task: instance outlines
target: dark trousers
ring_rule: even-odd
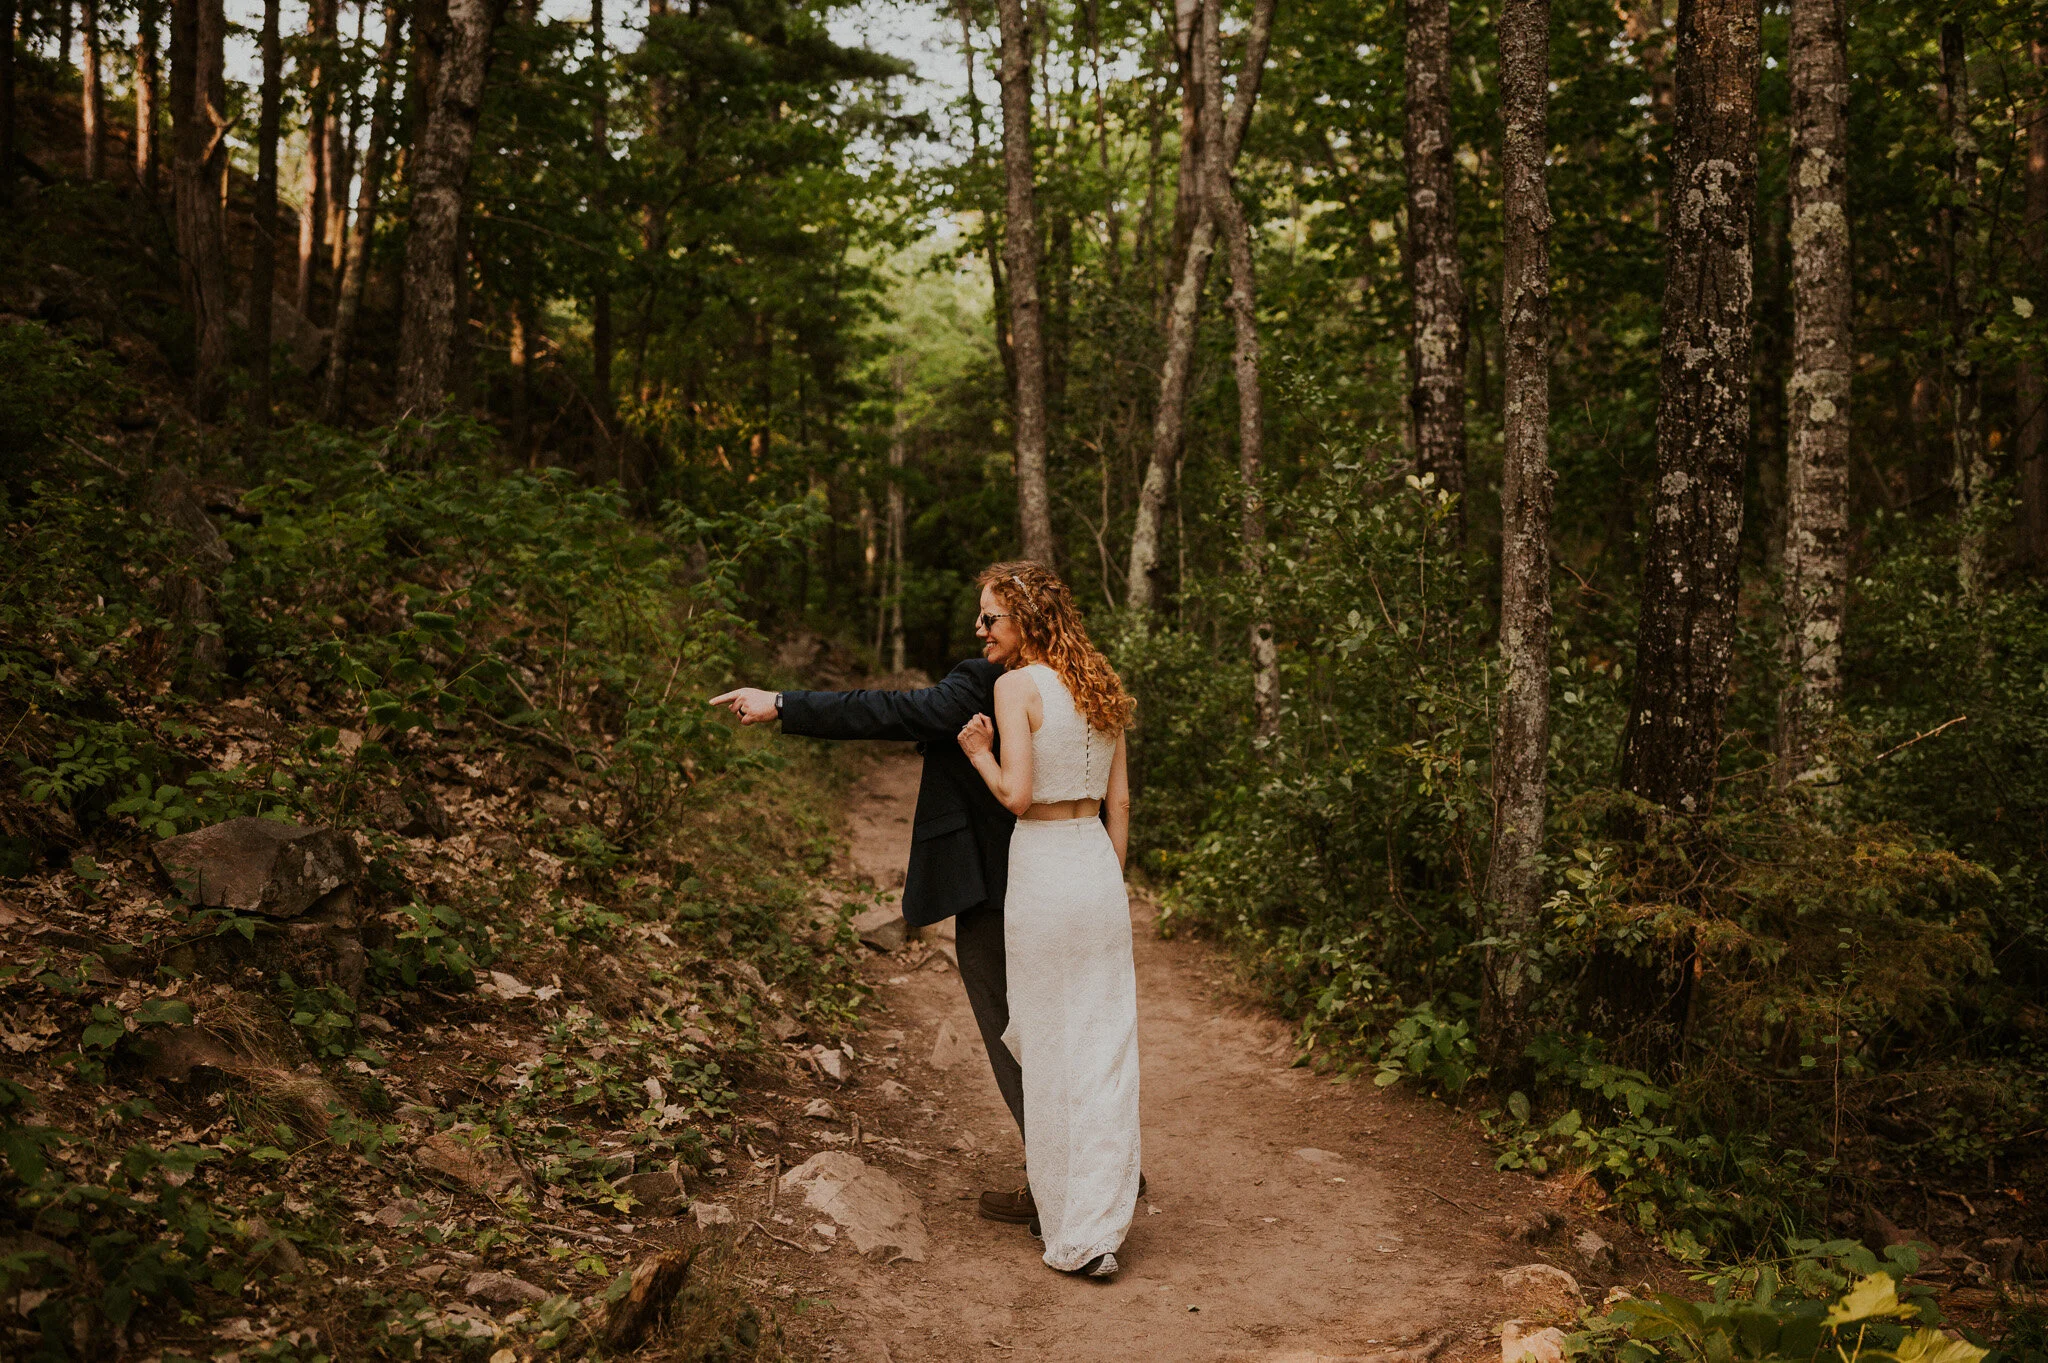
[[[1003,915],[1001,909],[982,906],[955,917],[955,941],[960,975],[999,1089],[1022,1134],[1024,1124],[1021,1067],[1001,1038],[1009,1024]]]

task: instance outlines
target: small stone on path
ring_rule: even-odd
[[[698,1201],[691,1205],[690,1212],[700,1230],[716,1225],[735,1224],[736,1218],[730,1207],[720,1204]]]
[[[1555,1327],[1533,1328],[1523,1321],[1511,1320],[1504,1323],[1501,1329],[1501,1363],[1524,1363],[1528,1359],[1538,1363],[1562,1363],[1565,1338],[1564,1332]]]
[[[929,1062],[933,1068],[943,1070],[974,1058],[974,1049],[961,1035],[949,1019],[940,1024],[934,1042]]]
[[[1531,1263],[1508,1269],[1500,1274],[1500,1282],[1505,1293],[1521,1308],[1556,1315],[1576,1315],[1583,1305],[1583,1297],[1578,1283],[1568,1272],[1547,1264]]]
[[[497,1305],[531,1305],[546,1300],[549,1295],[544,1289],[509,1274],[497,1271],[486,1271],[472,1275],[464,1284],[465,1295]]]

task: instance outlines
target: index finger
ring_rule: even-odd
[[[711,698],[706,703],[710,705],[719,705],[731,701],[739,695],[739,690],[736,689]]]

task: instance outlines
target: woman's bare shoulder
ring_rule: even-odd
[[[995,683],[994,694],[999,698],[1015,698],[1028,699],[1038,694],[1038,687],[1028,668],[1018,668],[1004,673]]]

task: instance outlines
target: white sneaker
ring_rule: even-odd
[[[1106,1279],[1114,1277],[1119,1270],[1119,1264],[1114,1254],[1103,1254],[1093,1268],[1089,1270],[1088,1274],[1091,1278]]]

